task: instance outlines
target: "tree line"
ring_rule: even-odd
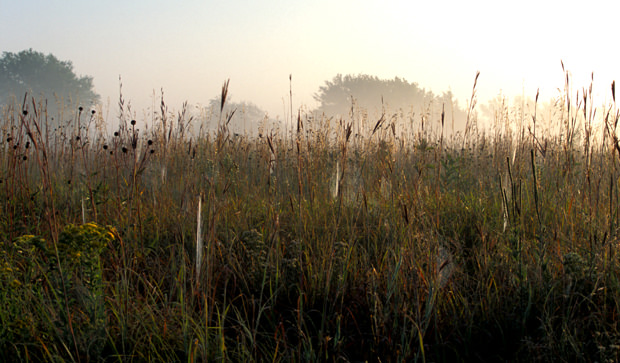
[[[397,114],[419,119],[425,117],[437,120],[437,114],[442,111],[446,113],[447,121],[463,125],[467,113],[459,105],[453,94],[449,91],[436,95],[422,88],[416,83],[397,77],[393,79],[382,79],[368,74],[350,75],[337,74],[333,79],[326,81],[313,96],[318,106],[311,111],[315,116],[336,117],[345,119],[352,116],[356,110],[362,110],[372,117],[387,113]],[[21,104],[26,93],[40,99],[46,99],[48,111],[55,115],[62,107],[68,108],[81,106],[88,108],[98,103],[101,97],[94,90],[93,76],[76,76],[71,61],[63,61],[51,54],[45,54],[29,49],[18,53],[4,52],[0,61],[0,105]],[[238,130],[263,123],[268,120],[267,113],[257,106],[248,102],[229,102],[225,111],[229,114],[236,110],[229,120],[230,126]],[[208,106],[219,104],[219,97],[209,100]],[[220,118],[220,114],[213,116],[212,121]]]

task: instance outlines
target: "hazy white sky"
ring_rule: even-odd
[[[495,0],[417,1],[322,0],[316,1],[277,0],[184,0],[180,1],[144,0],[123,1],[45,0],[0,1],[0,51],[18,52],[30,48],[73,62],[77,74],[94,76],[95,90],[114,106],[118,100],[118,77],[122,75],[124,96],[139,111],[151,106],[153,92],[164,88],[166,103],[178,110],[183,101],[204,105],[219,93],[223,82],[230,77],[230,93],[234,101],[252,101],[275,117],[282,114],[289,91],[288,75],[293,74],[293,106],[315,106],[312,96],[324,82],[339,74],[368,74],[390,79],[398,76],[436,93],[451,89],[463,106],[470,95],[475,75],[479,69],[479,103],[498,94],[535,96],[538,87],[543,98],[553,97],[564,84],[560,60],[573,75],[576,89],[586,85],[593,70],[596,90],[609,99],[611,79],[620,80],[617,17],[620,12],[620,1],[499,1]]]

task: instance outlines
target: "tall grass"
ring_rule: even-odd
[[[544,119],[534,110],[527,119],[512,112],[498,112],[490,131],[472,127],[464,134],[445,132],[445,113],[438,119],[416,119],[388,109],[376,119],[357,109],[345,120],[298,113],[292,133],[273,128],[258,138],[230,135],[223,110],[229,83],[224,83],[218,129],[192,137],[186,106],[175,116],[163,101],[149,128],[143,130],[131,117],[123,98],[119,100],[118,126],[110,133],[103,129],[101,112],[76,111],[63,128],[53,128],[42,103],[27,97],[25,103],[4,108],[0,125],[0,235],[2,242],[0,273],[0,354],[3,360],[213,361],[291,361],[618,360],[620,337],[616,323],[620,299],[618,245],[618,188],[620,148],[616,131],[619,114],[615,104],[594,108],[591,87],[573,96],[567,75],[565,91],[556,100],[557,119]],[[475,85],[467,123],[476,126]],[[561,131],[545,134],[543,124]]]

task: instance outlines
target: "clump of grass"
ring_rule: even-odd
[[[19,304],[5,311],[3,317],[7,320],[8,326],[3,332],[3,339],[7,344],[4,348],[7,358],[20,353],[28,354],[28,339],[41,343],[43,347],[51,347],[34,355],[43,358],[51,358],[55,355],[66,355],[72,359],[92,359],[101,355],[106,339],[106,322],[103,273],[101,257],[104,251],[115,238],[113,229],[102,227],[91,222],[80,226],[69,225],[60,233],[58,242],[52,246],[40,236],[26,235],[17,238],[7,249],[3,257],[3,282],[8,282],[3,297],[6,302],[11,302]],[[23,326],[25,321],[30,322],[29,326]]]

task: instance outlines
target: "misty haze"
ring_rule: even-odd
[[[0,249],[0,361],[170,361],[315,362],[468,361],[620,361],[620,253],[620,142],[616,96],[615,23],[620,5],[596,0],[575,7],[565,2],[405,2],[395,1],[235,2],[88,2],[69,0],[61,3],[28,1],[0,4]]]
[[[354,124],[358,132],[366,132],[377,120],[387,118],[399,131],[413,135],[415,131],[431,130],[443,127],[450,132],[463,131],[466,125],[467,114],[449,90],[438,96],[418,85],[397,77],[387,80],[368,75],[338,75],[327,81],[312,95],[318,107],[312,108],[305,105],[293,111],[292,75],[288,76],[290,83],[289,98],[283,102],[284,117],[270,117],[269,113],[256,104],[246,100],[237,102],[228,94],[216,95],[204,105],[192,105],[185,101],[182,105],[172,106],[167,103],[165,89],[153,94],[153,107],[139,110],[132,106],[132,101],[124,97],[122,78],[119,78],[119,98],[116,104],[101,105],[101,96],[95,92],[93,77],[74,75],[72,62],[29,49],[18,53],[4,52],[0,62],[2,86],[0,90],[0,104],[8,109],[26,109],[33,105],[37,112],[45,114],[44,127],[52,129],[69,127],[81,107],[85,111],[99,111],[98,126],[117,132],[118,122],[127,122],[125,118],[138,119],[139,124],[148,127],[149,121],[179,118],[178,122],[186,123],[188,133],[194,136],[217,131],[222,127],[234,134],[253,137],[276,130],[280,132],[291,129],[296,118],[302,117],[315,120],[323,118],[349,121]],[[231,80],[226,80],[227,92]],[[228,98],[222,103],[222,96]]]

